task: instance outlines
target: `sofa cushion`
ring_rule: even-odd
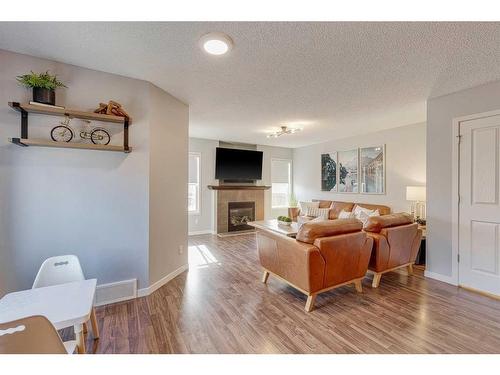
[[[328,200],[324,200],[314,199],[311,201],[315,202],[319,202],[319,208],[330,208],[332,201]]]
[[[307,222],[302,225],[297,234],[296,239],[299,241],[311,244],[318,238],[327,237],[354,232],[361,231],[363,225],[358,219],[338,219],[336,220],[331,220],[316,222]]]
[[[352,211],[354,211],[356,207],[357,206],[370,210],[375,211],[373,210],[378,210],[380,215],[385,215],[390,214],[391,211],[389,207],[388,206],[371,204],[357,203],[355,203],[353,208]]]
[[[348,211],[348,212],[352,211],[354,204],[355,203],[349,202],[345,202],[333,201],[330,208],[330,212],[329,216],[330,220],[337,219],[341,211]]]
[[[397,226],[410,224],[414,222],[413,216],[405,213],[395,213],[381,216],[371,217],[367,220],[364,230],[368,232],[379,233],[382,229]]]
[[[347,211],[342,210],[339,214],[338,217],[338,219],[347,219],[356,218],[356,217],[354,213],[355,212]]]

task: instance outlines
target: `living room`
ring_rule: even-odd
[[[91,17],[83,22],[0,22],[0,172],[0,354],[60,353],[93,354],[328,354],[328,360],[339,360],[334,354],[499,354],[500,342],[500,203],[500,107],[499,22],[383,22],[311,22],[218,21],[98,22]],[[288,358],[276,356],[278,368]]]

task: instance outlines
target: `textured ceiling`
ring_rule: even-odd
[[[199,22],[121,23],[5,23],[0,23],[0,48],[145,80],[152,82],[190,105],[190,135],[197,137],[294,147],[425,121],[427,98],[441,95],[490,81],[500,79],[500,23],[210,23]],[[207,56],[198,47],[198,38],[209,31],[223,31],[233,39],[235,46],[229,55],[221,57]],[[303,132],[275,139],[267,139],[266,134],[284,124],[303,127]]]

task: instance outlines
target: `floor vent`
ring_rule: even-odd
[[[95,302],[95,306],[99,306],[103,305],[127,300],[132,299],[137,297],[137,279],[131,279],[112,283],[98,285],[96,291]]]

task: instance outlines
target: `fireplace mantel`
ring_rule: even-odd
[[[213,190],[267,190],[271,188],[271,186],[257,185],[207,185],[208,189]]]

